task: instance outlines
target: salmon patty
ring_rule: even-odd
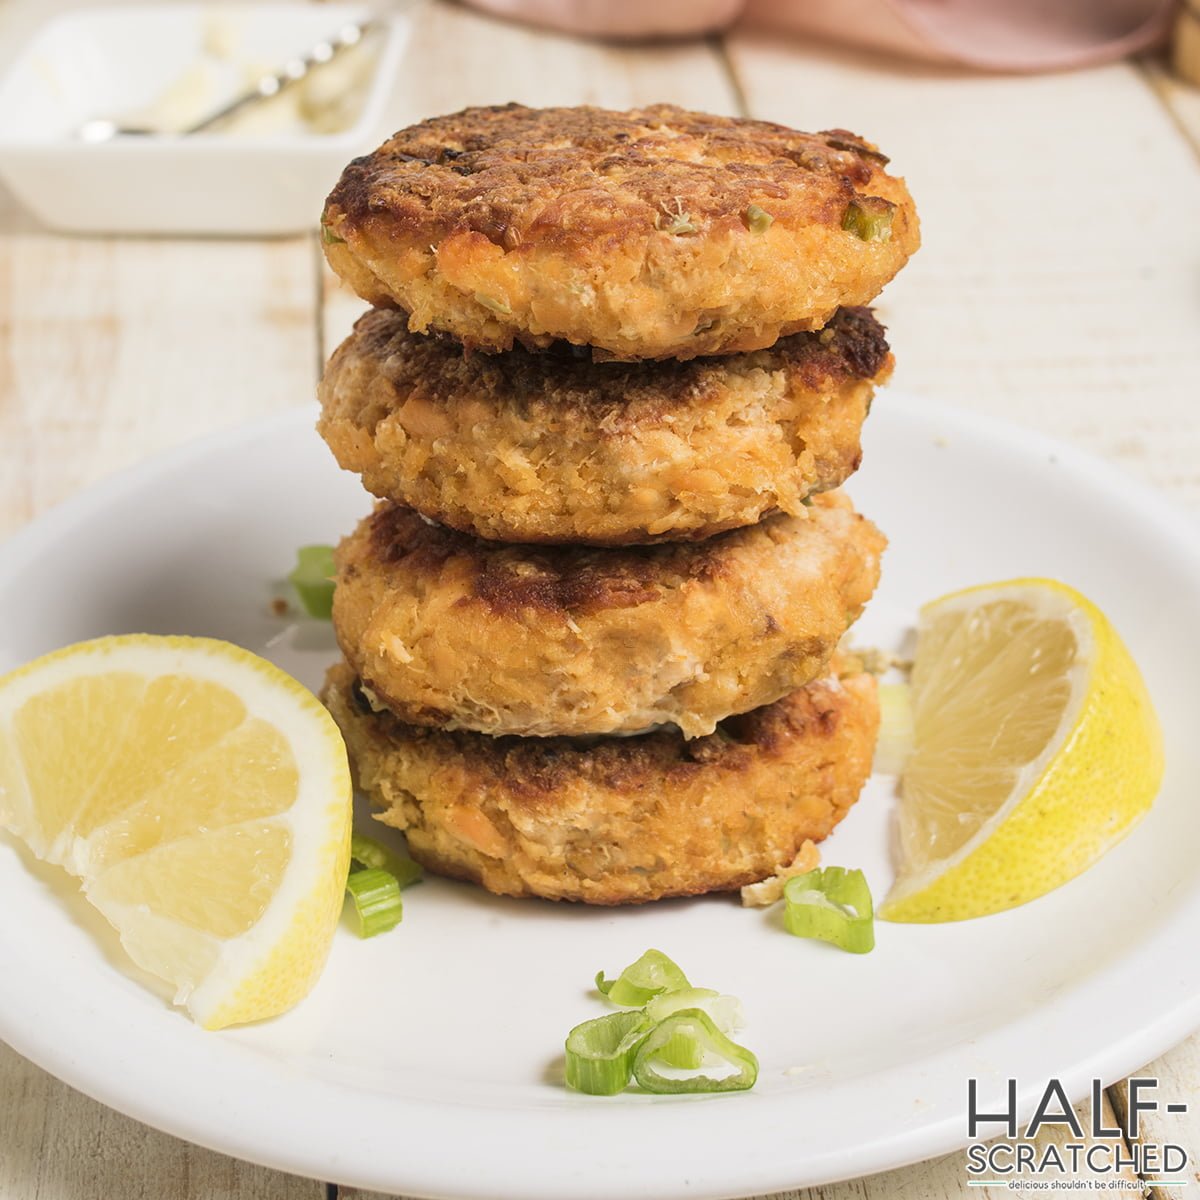
[[[483,541],[433,525],[408,508],[384,501],[339,547],[332,622],[343,653],[365,686],[405,722],[500,735],[552,736],[636,732],[664,723],[676,723],[687,737],[707,735],[724,717],[774,702],[818,675],[876,587],[885,539],[838,491],[816,496],[804,519],[784,515],[701,542],[600,549],[571,546],[537,547]]]
[[[597,358],[686,358],[764,349],[786,334],[822,327],[839,307],[868,304],[919,246],[918,216],[903,180],[885,171],[887,160],[873,145],[841,129],[812,135],[762,121],[714,116],[662,105],[622,113],[589,107],[533,109],[513,104],[430,119],[400,131],[373,153],[350,162],[327,201],[322,220],[324,249],[332,268],[369,303],[403,309],[414,332],[443,331],[478,349],[544,348],[557,339],[592,348]]]
[[[360,473],[367,489],[453,528],[500,541],[604,545],[699,539],[752,523],[777,510],[799,515],[808,494],[838,487],[861,460],[860,433],[875,387],[893,367],[883,329],[868,309],[841,309],[822,332],[793,334],[764,351],[677,363],[599,364],[566,353],[513,351],[498,356],[466,352],[452,340],[411,334],[401,313],[380,308],[367,313],[332,357],[319,390],[323,413],[317,426],[343,468]]]
[[[875,681],[849,659],[816,681],[766,707],[723,721],[706,737],[687,742],[677,731],[659,731],[628,738],[536,739],[447,732],[406,724],[387,711],[377,711],[346,663],[330,670],[323,697],[346,739],[357,782],[385,823],[404,830],[412,856],[436,873],[475,881],[494,893],[611,905],[734,889],[761,879],[792,859],[804,842],[824,839],[855,802],[869,773],[879,720]]]

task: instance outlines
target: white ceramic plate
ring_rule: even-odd
[[[718,897],[613,912],[493,898],[469,886],[431,879],[406,894],[406,920],[397,932],[364,943],[342,929],[319,987],[294,1013],[254,1028],[204,1034],[124,971],[115,942],[70,887],[7,841],[0,842],[0,1034],[20,1052],[99,1100],[188,1139],[275,1167],[388,1191],[476,1200],[660,1200],[747,1195],[877,1171],[964,1144],[966,1080],[975,1076],[990,1110],[1015,1075],[1026,1112],[1050,1075],[1081,1097],[1095,1075],[1108,1082],[1136,1069],[1200,1025],[1200,863],[1200,736],[1200,543],[1195,527],[1158,498],[1078,453],[1023,432],[890,395],[880,396],[868,427],[865,466],[850,490],[892,538],[881,589],[860,627],[863,642],[896,643],[922,601],[959,586],[1021,575],[1055,575],[1087,592],[1115,621],[1144,670],[1166,729],[1168,776],[1157,806],[1135,833],[1081,879],[1019,910],[955,926],[880,926],[876,951],[862,958],[786,936],[773,916]],[[268,602],[300,543],[336,540],[369,506],[355,479],[336,470],[305,409],[197,444],[105,483],[47,515],[9,542],[0,556],[0,670],[78,638],[125,631],[219,635],[264,653],[315,687],[334,652],[328,627],[273,618]],[[696,982],[740,995],[750,1022],[742,1037],[763,1064],[754,1092],[719,1097],[579,1096],[560,1086],[561,1039],[572,1025],[604,1010],[589,990],[596,969],[617,970],[651,945],[667,950]],[[889,782],[877,778],[824,849],[825,862],[864,866],[877,897],[889,887]]]

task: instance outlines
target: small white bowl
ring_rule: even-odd
[[[201,57],[215,12],[228,19],[242,49],[271,67],[305,52],[346,24],[372,15],[365,4],[194,4],[101,7],[67,14],[41,28],[0,83],[0,174],[20,200],[48,225],[61,230],[89,233],[283,235],[316,227],[324,199],[349,159],[377,144],[389,131],[380,127],[412,23],[403,12],[387,17],[360,114],[351,126],[337,133],[289,132],[265,134],[122,137],[100,144],[81,143],[73,134],[87,119],[117,116],[153,104]]]

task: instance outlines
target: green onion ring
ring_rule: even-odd
[[[305,611],[310,617],[327,620],[331,617],[334,588],[333,578],[335,571],[332,546],[324,545],[308,545],[297,550],[297,564],[287,578],[295,589]]]
[[[567,1086],[592,1095],[613,1095],[627,1087],[633,1070],[633,1061],[639,1047],[655,1025],[641,1010],[612,1013],[583,1022],[569,1032],[565,1044]]]
[[[756,1056],[724,1035],[703,1010],[694,1008],[681,1010],[657,1024],[642,1042],[634,1058],[633,1072],[636,1082],[645,1091],[657,1094],[706,1093],[747,1090],[756,1082],[759,1068]],[[700,1062],[709,1054],[736,1068],[735,1073],[720,1078],[702,1073],[686,1077],[671,1077],[662,1074],[656,1066],[657,1061],[676,1066],[675,1060],[698,1057]]]
[[[601,970],[595,978],[596,988],[613,1003],[625,1007],[640,1007],[656,996],[685,989],[691,986],[681,968],[661,951],[649,949],[637,960],[624,969],[615,980],[607,980]]]
[[[396,878],[401,889],[405,888],[418,881],[423,877],[423,869],[412,859],[398,855],[377,841],[364,835],[353,833],[351,845],[351,858],[365,868],[372,868],[384,870]]]
[[[401,922],[403,912],[399,881],[392,875],[383,869],[372,868],[349,873],[346,889],[352,900],[358,923],[359,936],[365,939],[391,929]]]
[[[790,877],[784,887],[786,929],[795,936],[823,940],[852,953],[868,953],[875,945],[872,898],[863,872],[839,867],[827,867]]]

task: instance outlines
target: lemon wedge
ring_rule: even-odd
[[[968,589],[940,598],[922,608],[912,680],[913,750],[903,770],[898,820],[901,864],[893,887],[878,915],[899,922],[943,922],[975,917],[1014,907],[1060,886],[1092,865],[1147,813],[1160,786],[1163,770],[1162,735],[1147,689],[1132,657],[1103,613],[1079,592],[1051,579],[1022,579]]]
[[[41,658],[0,679],[0,824],[25,841],[35,855],[80,877],[87,898],[113,924],[133,961],[175,987],[175,1000],[207,1029],[256,1020],[283,1012],[308,993],[322,969],[341,910],[349,858],[352,793],[345,746],[333,721],[311,692],[271,664],[232,644],[208,639],[130,635],[79,643]]]

